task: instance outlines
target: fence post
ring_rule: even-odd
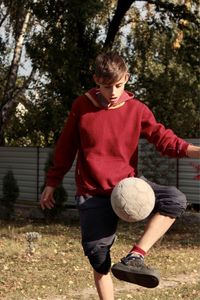
[[[179,188],[179,158],[176,158],[176,187]]]
[[[37,186],[37,193],[36,198],[37,196],[37,201],[39,201],[39,193],[40,195],[39,188],[39,167],[40,153],[40,148],[38,145],[36,149],[37,151],[37,160],[36,165],[37,163],[37,168],[36,173],[37,171],[36,175],[37,173],[36,177],[37,176],[36,182]]]

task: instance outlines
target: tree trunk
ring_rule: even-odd
[[[120,25],[126,13],[129,9],[133,2],[135,2],[135,0],[118,0],[117,7],[114,15],[113,18],[110,23],[107,34],[106,39],[104,44],[104,48],[110,48],[112,45],[114,41],[116,35],[119,30]]]
[[[20,60],[21,59],[22,49],[28,24],[29,22],[31,14],[29,10],[24,17],[24,21],[22,24],[21,30],[15,45],[14,53],[12,62],[10,68],[6,85],[1,105],[0,106],[0,146],[3,146],[5,143],[4,137],[4,133],[6,126],[9,122],[10,113],[12,109],[16,103],[16,94],[14,98],[14,93],[16,86],[17,77]]]

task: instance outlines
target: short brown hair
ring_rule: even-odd
[[[125,62],[121,56],[115,52],[106,52],[108,53],[99,54],[96,59],[95,62],[95,66],[94,70],[95,76],[101,81],[98,83],[105,84],[103,83],[110,84],[119,81],[126,72],[127,74],[128,69]]]

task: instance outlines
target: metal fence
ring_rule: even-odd
[[[200,204],[200,161],[196,159],[190,159],[186,158],[182,159],[172,159],[160,156],[155,150],[153,145],[148,144],[145,140],[141,139],[139,146],[139,173],[141,173],[149,179],[161,184],[174,185],[186,194],[189,203],[193,203]],[[44,183],[45,175],[45,164],[52,149],[50,148],[36,148],[4,147],[0,147],[0,199],[3,196],[2,187],[3,178],[9,170],[12,170],[17,181],[20,191],[20,193],[18,201],[29,203],[37,202],[39,200],[41,188]],[[70,171],[64,176],[63,185],[68,194],[68,205],[75,205],[74,198],[76,189],[74,176],[75,162]],[[187,139],[187,141],[196,145],[200,145],[200,139]]]

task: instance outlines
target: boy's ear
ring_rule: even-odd
[[[130,73],[126,73],[125,78],[125,83],[127,83],[130,77]]]

